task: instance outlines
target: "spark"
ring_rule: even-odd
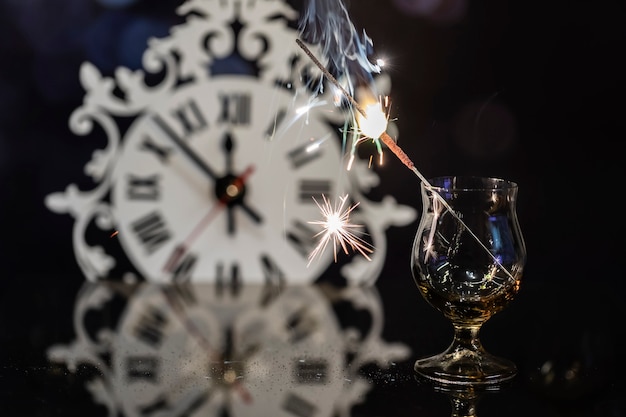
[[[266,138],[271,141],[276,137],[280,137],[298,120],[303,117],[307,117],[312,109],[326,105],[328,101],[319,99],[314,97],[309,100],[309,102],[294,109],[294,115],[288,120],[284,120],[286,113],[280,111],[276,116],[274,122],[270,128],[266,133]],[[279,124],[281,126],[277,131],[276,128]]]
[[[310,153],[318,151],[323,143],[328,140],[331,136],[331,134],[327,134],[322,137],[314,141],[305,148],[306,152]]]
[[[367,117],[363,117],[362,115],[358,115],[359,118],[358,123],[360,132],[366,137],[373,138],[379,138],[386,131],[388,123],[388,115],[383,111],[381,102],[370,104],[365,106]]]
[[[365,103],[363,107],[364,113],[357,113],[356,118],[353,124],[356,128],[352,143],[347,169],[350,170],[356,154],[358,145],[367,140],[371,140],[376,147],[379,158],[379,164],[382,165],[384,155],[380,138],[387,130],[389,119],[390,106],[388,96],[377,100],[371,98],[365,99]]]
[[[350,214],[359,204],[358,202],[353,205],[346,208],[346,203],[348,198],[347,194],[339,198],[339,204],[332,205],[325,195],[322,194],[323,202],[321,205],[314,197],[315,202],[322,214],[324,220],[316,221],[309,221],[309,223],[322,226],[322,230],[314,235],[314,239],[320,237],[318,244],[309,255],[309,264],[324,251],[332,240],[335,262],[337,262],[337,255],[339,248],[343,249],[344,253],[349,254],[349,248],[362,254],[367,260],[371,260],[369,254],[373,253],[373,246],[355,234],[351,229],[357,229],[363,227],[363,225],[350,223]]]

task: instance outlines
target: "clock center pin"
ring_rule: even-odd
[[[229,173],[216,181],[215,194],[217,198],[227,205],[230,206],[241,203],[244,197],[246,189],[244,182],[241,177]]]
[[[239,189],[237,185],[233,184],[230,185],[226,187],[226,194],[231,198],[232,198],[236,197],[239,192]]]

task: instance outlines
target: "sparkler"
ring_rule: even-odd
[[[512,274],[508,270],[502,266],[500,262],[465,223],[438,192],[434,191],[430,183],[416,167],[413,162],[409,157],[391,137],[380,126],[381,118],[379,112],[380,107],[374,106],[368,107],[368,110],[373,111],[372,116],[341,86],[336,79],[321,63],[312,53],[301,40],[295,39],[298,44],[325,75],[337,88],[339,88],[356,110],[360,113],[362,117],[370,122],[375,121],[379,123],[370,123],[374,128],[372,132],[365,132],[372,135],[378,130],[380,133],[379,139],[398,157],[400,161],[416,175],[432,193],[435,198],[448,210],[465,229],[502,269],[508,275],[513,278]],[[336,229],[334,239],[341,239],[341,231]]]
[[[513,278],[512,274],[508,271],[450,206],[440,194],[433,189],[431,184],[416,167],[410,158],[387,132],[387,118],[380,105],[369,105],[366,110],[354,99],[351,73],[362,75],[369,80],[372,72],[380,73],[380,67],[371,64],[367,58],[368,49],[372,47],[372,40],[363,33],[364,43],[360,42],[355,29],[341,0],[309,0],[301,25],[300,32],[309,42],[322,44],[322,54],[329,59],[333,70],[347,78],[349,92],[299,38],[296,42],[330,82],[341,91],[350,104],[362,117],[358,124],[361,133],[375,141],[382,158],[381,140],[391,150],[406,167],[412,171],[433,195],[456,219],[506,274]],[[324,249],[332,237],[335,247],[338,241],[346,251],[344,229],[350,226],[346,217],[346,222],[340,223],[341,227],[330,228],[324,223],[326,229],[322,233],[322,240],[312,253],[313,256]],[[320,207],[328,221],[330,215],[336,216],[337,212],[329,211],[330,206]],[[354,157],[354,150],[359,140],[354,140],[350,163]],[[342,207],[345,202],[345,196],[342,200]],[[366,85],[371,83],[361,82]],[[347,214],[355,207],[354,205]]]
[[[367,109],[372,113],[371,117],[368,113],[337,80],[330,72],[313,54],[310,50],[300,39],[296,39],[296,42],[329,80],[332,83],[343,93],[346,98],[365,120],[381,120],[379,113],[381,111],[379,106],[371,105]],[[415,166],[413,162],[409,157],[386,131],[386,123],[382,129],[377,123],[376,129],[379,131],[378,138],[374,137],[372,139],[380,139],[399,159],[405,166],[415,173],[416,176],[430,188],[430,185],[428,181]],[[375,133],[366,131],[366,136],[373,135]]]
[[[371,260],[368,254],[373,253],[373,248],[369,243],[353,233],[351,229],[361,228],[362,225],[354,224],[350,223],[350,214],[359,204],[358,202],[351,206],[345,209],[348,195],[340,196],[340,203],[333,207],[325,195],[322,195],[323,201],[321,205],[314,197],[314,200],[322,213],[324,220],[320,221],[309,221],[310,224],[322,225],[323,230],[317,233],[314,237],[321,237],[319,243],[310,254],[308,265],[325,250],[331,240],[333,244],[334,256],[335,262],[337,262],[337,255],[339,246],[343,249],[344,253],[349,254],[348,247],[362,254],[367,260]]]

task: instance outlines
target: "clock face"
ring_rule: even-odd
[[[145,285],[124,313],[112,346],[112,384],[114,395],[126,416],[251,416],[266,415],[290,417],[318,417],[331,415],[345,384],[343,372],[346,364],[341,330],[328,301],[313,287],[290,287],[269,297],[264,286],[245,286],[236,291],[227,290],[217,293],[215,286],[180,287]]]
[[[322,202],[322,194],[332,199],[344,192],[345,175],[339,138],[323,117],[322,110],[314,107],[301,115],[293,105],[293,92],[259,83],[252,77],[220,76],[186,89],[180,88],[172,99],[157,104],[133,124],[126,136],[115,166],[112,190],[112,209],[119,240],[134,265],[147,280],[162,282],[189,280],[200,282],[236,279],[249,283],[262,282],[273,276],[283,276],[293,283],[314,281],[333,260],[331,251],[309,264],[308,255],[316,244],[315,234],[320,231],[309,221],[319,220],[321,213],[315,201]]]

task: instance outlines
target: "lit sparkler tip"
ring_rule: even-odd
[[[319,237],[319,241],[317,245],[309,255],[309,260],[308,265],[310,265],[314,259],[321,255],[332,240],[334,259],[337,263],[337,254],[340,248],[348,255],[350,249],[363,255],[368,260],[372,260],[369,256],[374,250],[373,246],[355,234],[351,229],[357,229],[364,226],[350,223],[350,214],[359,204],[358,202],[353,205],[346,208],[346,203],[349,195],[339,196],[339,203],[333,206],[326,196],[322,194],[323,203],[318,202],[314,197],[315,202],[322,214],[323,220],[317,221],[309,221],[310,224],[320,225],[323,229],[313,237]]]
[[[383,108],[381,101],[375,101],[364,106],[365,115],[357,114],[358,125],[360,133],[369,138],[376,139],[380,138],[387,129],[388,123],[388,113]]]
[[[380,138],[375,138],[374,141],[378,150],[379,154],[382,153],[381,141],[397,156],[404,165],[416,174],[420,180],[426,184],[428,184],[428,182],[424,176],[418,171],[413,162],[405,153],[386,132],[383,132]],[[331,82],[342,92],[351,104],[363,117],[367,117],[367,113],[352,96],[350,93],[348,93],[334,77],[311,52],[301,40],[295,39],[298,44]],[[351,153],[354,154],[356,146],[361,140],[354,140]]]

